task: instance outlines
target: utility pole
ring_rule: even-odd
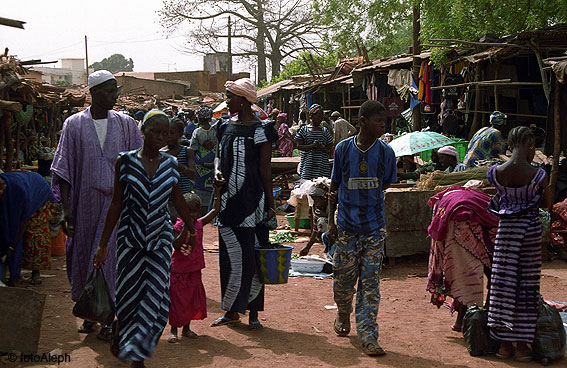
[[[86,74],[85,79],[86,77],[86,83],[88,84],[89,67],[88,56],[87,40],[87,36],[85,35],[84,39],[85,43],[85,54],[86,70]]]
[[[229,15],[228,18],[228,63],[227,68],[228,80],[232,80],[232,61],[231,42],[231,19]]]
[[[413,77],[417,84],[419,84],[419,73],[421,64],[421,60],[419,56],[421,52],[421,46],[419,41],[420,31],[420,4],[419,0],[414,0],[413,5],[413,14],[412,18],[413,22],[413,60],[412,65],[413,73]],[[413,130],[417,131],[421,130],[421,120],[420,105],[416,105],[413,110],[412,115]]]

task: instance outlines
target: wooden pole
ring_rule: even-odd
[[[228,59],[227,72],[228,76],[228,80],[232,80],[232,61],[231,40],[231,19],[229,15],[228,20],[228,43],[227,47]]]
[[[498,88],[496,84],[493,88],[494,96],[495,108],[496,112],[500,110],[499,106],[499,101]],[[496,64],[495,77],[496,80],[498,80],[499,74],[499,68],[500,64]]]
[[[555,199],[555,193],[558,176],[559,158],[561,150],[561,146],[560,105],[560,94],[561,86],[558,80],[555,82],[554,101],[554,142],[553,157],[551,173],[550,178],[550,189],[552,201],[552,205]]]
[[[84,38],[85,42],[85,54],[86,70],[85,83],[88,84],[89,67],[88,58],[87,38],[86,34]]]
[[[421,64],[421,60],[419,56],[421,52],[421,48],[419,40],[420,30],[420,6],[418,1],[414,1],[412,11],[412,23],[413,33],[412,37],[413,55],[412,65],[413,79],[419,84],[419,73]],[[421,121],[420,104],[414,107],[412,114],[412,123],[414,131],[421,131]]]
[[[468,135],[468,140],[472,139],[472,137],[479,129],[481,125],[480,123],[481,115],[478,111],[481,109],[481,88],[477,85],[475,89],[475,98],[474,109],[475,111],[473,117],[473,121],[471,125],[471,128]],[[475,69],[475,79],[478,81],[481,77],[481,71],[480,64],[477,64]]]

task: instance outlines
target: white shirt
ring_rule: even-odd
[[[108,119],[106,118],[104,119],[93,119],[93,121],[101,147],[101,150],[104,150],[104,146],[106,138],[107,133]]]

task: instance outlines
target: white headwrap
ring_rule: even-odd
[[[256,86],[254,84],[249,78],[242,78],[235,81],[227,81],[225,84],[225,88],[230,92],[234,94],[246,98],[253,105],[257,100]]]
[[[92,73],[88,76],[88,85],[89,89],[90,89],[105,82],[109,80],[115,80],[115,78],[113,74],[106,70],[99,70]]]

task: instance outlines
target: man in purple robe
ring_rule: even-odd
[[[101,235],[107,210],[112,198],[114,174],[114,163],[120,152],[141,148],[143,141],[134,119],[126,115],[112,110],[118,96],[117,81],[111,73],[101,69],[88,76],[88,84],[92,98],[91,107],[66,119],[51,168],[53,172],[53,192],[62,202],[65,214],[65,223],[68,235],[66,250],[67,273],[72,287],[72,300],[77,301],[93,269],[93,257]],[[103,269],[113,300],[115,291],[116,253],[116,228],[108,244],[106,262]],[[85,321],[78,332],[87,333],[94,331],[95,324]],[[110,329],[103,326],[98,337],[107,340],[111,335]]]

